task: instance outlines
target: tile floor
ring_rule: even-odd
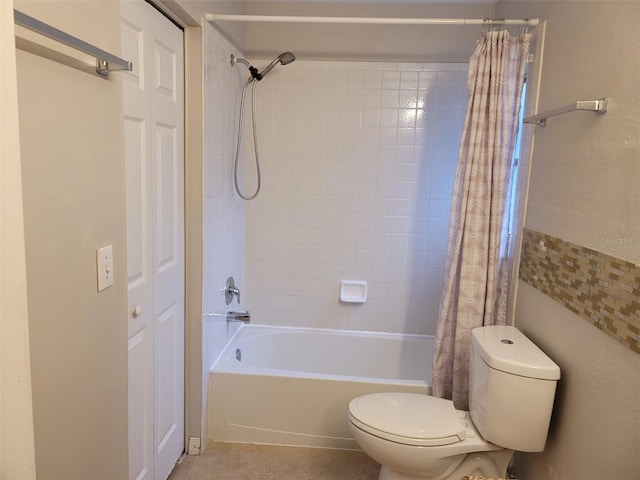
[[[311,448],[288,447],[248,444],[220,443],[209,443],[204,454],[196,456],[185,456],[182,462],[175,467],[168,480],[377,480],[380,466],[362,452]]]

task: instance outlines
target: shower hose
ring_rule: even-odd
[[[252,200],[257,197],[261,187],[261,175],[258,148],[256,122],[256,108],[255,87],[257,83],[251,76],[245,83],[242,91],[241,98],[238,126],[238,131],[234,163],[234,182],[236,191],[243,200]],[[252,112],[251,110],[252,121],[253,141],[254,147],[257,178],[257,184],[255,192],[251,195],[246,195],[241,192],[238,181],[238,165],[243,132],[244,105],[247,88],[252,83],[251,94]]]

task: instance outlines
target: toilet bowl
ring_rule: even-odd
[[[456,410],[452,401],[420,394],[406,393],[380,393],[365,395],[351,400],[348,411],[349,427],[354,438],[365,453],[382,465],[379,480],[458,480],[465,476],[505,477],[507,468],[514,451],[535,452],[542,451],[545,445],[557,382],[560,377],[559,367],[525,336],[513,326],[488,326],[472,329],[469,377],[469,412]]]
[[[418,479],[441,480],[450,478],[458,480],[466,475],[475,475],[496,478],[503,475],[513,454],[512,450],[505,449],[484,440],[475,427],[468,412],[455,410],[451,401],[425,395],[408,393],[379,393],[358,397],[350,402],[348,414],[350,430],[360,447],[372,458],[382,465],[380,480],[403,480]]]

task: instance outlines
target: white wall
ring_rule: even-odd
[[[203,317],[203,359],[202,383],[203,409],[207,409],[208,371],[229,338],[237,329],[239,324],[227,324],[225,315],[228,310],[240,310],[242,306],[235,301],[227,307],[223,290],[228,276],[233,276],[242,296],[245,292],[244,283],[244,203],[233,191],[231,163],[237,122],[237,109],[236,104],[243,79],[238,69],[230,65],[230,54],[240,55],[224,37],[207,23],[204,28],[205,41],[204,56],[204,204],[204,247],[203,312],[212,315]],[[202,421],[203,437],[206,438],[206,411],[203,411]]]
[[[640,98],[637,79],[640,75],[640,40],[637,35],[637,26],[640,21],[640,3],[636,1],[623,2],[515,1],[497,3],[497,14],[506,17],[539,17],[547,21],[539,110],[548,110],[582,99],[610,98],[609,111],[603,116],[582,112],[551,118],[544,129],[535,126],[535,141],[525,227],[635,263],[639,264],[640,190],[636,187],[640,176],[640,148],[638,126],[640,119]],[[560,365],[562,372],[549,439],[545,453],[517,456],[517,478],[555,480],[637,478],[640,470],[640,414],[638,401],[640,390],[640,356],[528,285],[520,282],[516,311],[516,324]]]
[[[466,64],[423,64],[297,61],[287,66],[275,68],[257,87],[259,139],[263,184],[259,198],[247,203],[246,252],[246,301],[254,323],[296,326],[434,334],[442,285],[446,238],[452,186],[466,101]],[[364,304],[341,304],[338,300],[340,279],[368,281],[368,301]],[[247,190],[254,188],[253,150],[249,140],[245,147],[247,154]],[[265,61],[254,61],[260,68]]]

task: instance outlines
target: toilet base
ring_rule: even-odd
[[[505,478],[507,467],[515,451],[506,449],[499,450],[486,452],[476,452],[467,454],[463,461],[451,470],[436,476],[430,476],[414,475],[395,471],[382,464],[378,480],[459,480],[466,476],[476,476],[494,478]]]
[[[381,468],[378,480],[419,480],[424,477],[418,477],[397,472],[383,465]]]

